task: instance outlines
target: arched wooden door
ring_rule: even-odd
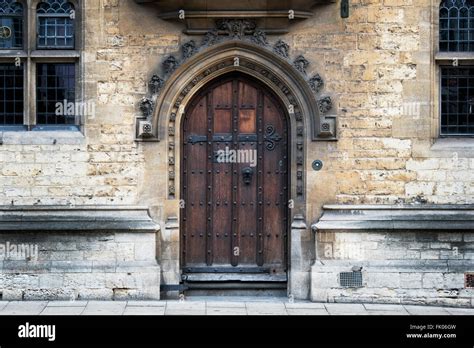
[[[288,124],[284,109],[268,89],[252,79],[237,75],[231,75],[206,87],[190,104],[184,118],[182,132],[182,176],[181,189],[184,206],[181,216],[181,233],[182,271],[189,279],[230,280],[286,281],[288,226],[288,162]]]

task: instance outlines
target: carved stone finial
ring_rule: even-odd
[[[157,75],[153,75],[149,83],[149,90],[152,95],[158,95],[163,87],[164,87],[165,82],[162,78]]]
[[[317,74],[310,78],[308,82],[310,86],[314,93],[319,93],[319,92],[322,88],[324,86],[324,82],[320,75],[318,74]]]
[[[222,19],[217,21],[217,28],[224,31],[233,39],[241,39],[247,34],[253,34],[256,28],[256,23],[254,20],[244,19]]]
[[[219,34],[217,29],[213,29],[205,34],[202,44],[202,46],[211,46],[219,42],[220,40]]]
[[[166,74],[170,74],[174,72],[179,66],[180,64],[178,60],[173,56],[169,56],[163,63],[163,67],[164,71]]]
[[[196,53],[197,53],[197,49],[196,42],[193,40],[192,40],[182,45],[182,48],[183,60],[186,60],[190,58]]]
[[[282,40],[280,38],[275,44],[273,50],[275,53],[281,56],[286,59],[290,58],[289,57],[289,50],[290,48],[288,44]]]
[[[251,38],[251,41],[256,44],[260,46],[267,46],[268,44],[266,34],[264,31],[257,29],[259,30],[256,30]]]
[[[140,102],[139,107],[144,117],[148,118],[151,117],[153,109],[153,103],[149,98],[145,97],[143,97]]]
[[[318,101],[318,106],[321,113],[326,113],[332,109],[332,101],[331,97],[327,96],[328,97],[324,97],[319,100]]]
[[[308,60],[302,55],[299,55],[294,61],[293,66],[299,71],[303,74],[306,75],[306,69],[309,65],[310,64]]]

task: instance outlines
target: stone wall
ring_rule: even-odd
[[[474,306],[474,289],[465,288],[465,273],[474,271],[474,232],[432,231],[401,231],[397,232],[375,231],[366,232],[343,231],[331,232],[317,231],[317,251],[318,259],[312,269],[312,299],[316,301],[345,302],[396,303],[465,306]],[[342,288],[339,281],[339,272],[351,272],[354,266],[357,270],[362,266],[363,286],[358,288]]]
[[[154,233],[67,233],[53,232],[43,233],[0,234],[0,271],[0,292],[2,300],[117,300],[140,299],[160,299],[160,269],[156,261]],[[38,253],[26,251],[37,247]],[[5,251],[7,247],[10,251],[8,256]],[[17,254],[16,250],[26,250]]]
[[[290,33],[282,36],[268,36],[271,44],[281,37],[290,44],[292,57],[302,53],[311,63],[307,74],[320,73],[325,81],[324,93],[333,96],[337,116],[339,142],[308,142],[307,168],[315,158],[323,160],[325,166],[322,172],[307,171],[308,218],[315,219],[321,212],[321,206],[326,203],[386,203],[418,201],[436,203],[468,203],[474,201],[472,142],[447,141],[441,147],[436,139],[438,121],[436,65],[432,58],[436,40],[436,10],[428,0],[351,1],[351,16],[341,20],[337,3],[316,6],[313,18],[292,25]],[[146,83],[153,73],[161,73],[161,63],[168,54],[180,55],[180,45],[192,39],[201,39],[182,34],[182,24],[160,20],[148,7],[124,0],[86,0],[84,8],[84,49],[80,64],[84,70],[81,84],[86,100],[95,104],[95,113],[84,120],[84,138],[71,141],[60,135],[4,135],[5,139],[0,147],[0,204],[122,204],[146,203],[151,207],[155,218],[163,224],[167,217],[166,175],[166,144],[138,144],[134,142],[134,124],[140,98],[146,94]],[[150,183],[156,184],[153,192],[149,191]]]
[[[438,139],[438,68],[433,58],[437,34],[437,3],[426,0],[352,0],[350,18],[341,20],[338,3],[315,6],[313,18],[293,24],[289,33],[282,36],[268,36],[271,44],[281,38],[290,44],[292,57],[302,54],[311,62],[307,75],[319,73],[325,81],[324,94],[333,97],[338,123],[338,142],[311,142],[308,136],[305,179],[306,185],[306,223],[316,221],[321,214],[323,203],[352,204],[417,203],[446,203],[455,204],[474,203],[474,142],[470,140]],[[154,220],[164,227],[168,218],[178,216],[179,200],[167,200],[168,152],[166,139],[158,143],[135,143],[135,118],[139,115],[138,104],[147,91],[147,82],[154,73],[162,74],[161,63],[170,53],[180,56],[180,46],[191,39],[201,39],[182,34],[183,24],[160,20],[154,11],[131,0],[83,0],[83,35],[84,49],[79,63],[83,72],[80,82],[85,100],[94,104],[95,112],[85,118],[79,134],[31,132],[1,133],[0,158],[0,205],[38,205],[141,204],[149,207]],[[179,280],[178,268],[179,230],[173,230],[173,239],[168,235],[159,237],[161,242],[156,255],[166,268],[162,278],[173,285]],[[311,171],[311,164],[316,158],[324,161],[323,171]],[[313,250],[305,249],[299,254],[311,259]],[[303,234],[306,243],[311,244],[310,230]],[[378,249],[366,249],[377,258]],[[420,250],[420,255],[430,255],[429,250]],[[106,286],[108,295],[112,296],[113,289]]]

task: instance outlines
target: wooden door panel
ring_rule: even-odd
[[[234,269],[262,267],[276,273],[286,271],[288,176],[288,134],[286,117],[282,107],[266,89],[255,82],[235,76],[210,86],[192,103],[184,118],[183,131],[183,164],[182,192],[186,206],[182,215],[183,235],[183,247],[182,263],[184,267],[209,267],[210,273],[219,266]],[[235,151],[225,164],[220,161],[219,151]],[[248,174],[244,180],[244,171]]]
[[[236,167],[238,177],[237,196],[237,230],[236,232],[238,240],[237,245],[238,245],[240,254],[235,264],[248,264],[253,265],[257,264],[257,188],[257,167],[252,167],[250,163],[239,163]],[[256,142],[242,142],[238,144],[238,150],[245,150],[247,154],[257,149]],[[245,183],[243,177],[242,171],[250,168],[253,172],[250,183]]]
[[[185,248],[184,246],[185,258],[191,264],[201,264],[205,263],[206,257],[206,240],[205,236],[207,227],[206,224],[206,191],[193,189],[195,187],[206,188],[207,152],[206,147],[201,143],[192,144],[188,143],[185,155],[186,159],[184,168],[185,176],[189,179],[187,184],[184,185],[183,192],[186,197],[185,201],[185,208],[183,225],[185,229],[184,238]],[[206,127],[207,109],[206,96],[194,106],[187,121],[185,131],[190,131],[189,135],[206,136]],[[191,188],[188,184],[192,184]]]
[[[227,163],[214,163],[213,168],[213,195],[211,203],[212,209],[212,221],[213,247],[212,252],[214,265],[218,264],[229,265],[229,254],[231,249],[232,217],[232,183],[229,179],[231,176],[231,165]],[[214,143],[214,151],[225,150],[226,143]]]
[[[279,265],[284,265],[285,255],[284,242],[286,231],[286,223],[287,195],[287,181],[286,140],[287,136],[284,121],[280,116],[281,112],[270,97],[264,96],[264,135],[265,139],[263,169],[265,179],[264,182],[264,221],[263,225],[264,245],[264,264],[273,266],[280,270]]]

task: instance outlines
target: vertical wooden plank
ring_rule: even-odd
[[[287,170],[286,139],[287,135],[286,126],[286,121],[278,103],[269,95],[265,95],[264,100],[264,126],[263,130],[265,138],[264,153],[264,174],[265,188],[263,200],[264,206],[264,222],[263,226],[264,254],[264,264],[269,266],[276,272],[280,272],[284,271],[285,259],[285,243],[286,223],[285,219],[287,214],[286,209],[288,199]]]
[[[257,237],[257,173],[258,167],[252,167],[250,161],[250,153],[257,150],[257,141],[253,138],[256,137],[257,120],[258,94],[257,90],[254,86],[249,84],[244,80],[239,80],[239,96],[238,100],[239,114],[239,133],[240,139],[237,149],[246,152],[241,152],[244,156],[240,157],[241,162],[237,166],[237,170],[239,178],[238,189],[238,206],[239,213],[237,238],[240,250],[239,264],[255,266],[257,249],[256,241]],[[249,167],[253,172],[250,183],[246,184],[243,180],[243,176],[242,171]],[[249,139],[245,138],[249,135]]]
[[[263,237],[264,229],[264,211],[263,207],[264,185],[264,172],[263,174],[265,160],[264,155],[264,99],[263,90],[258,90],[258,110],[257,114],[258,122],[257,126],[258,136],[258,169],[257,192],[257,227],[257,266],[263,266],[264,262],[264,241]]]
[[[238,166],[235,162],[231,164],[232,178],[232,228],[230,257],[232,266],[237,266],[239,263],[239,256],[235,248],[239,248],[238,243],[238,228],[237,223],[239,215],[239,210],[237,206],[239,204],[238,197],[237,186],[239,182],[238,170]],[[238,136],[239,120],[238,99],[239,83],[235,78],[232,82],[232,115],[233,119],[232,136],[232,149],[234,150],[238,148]]]
[[[230,256],[231,242],[231,231],[232,217],[231,213],[232,195],[232,178],[231,165],[228,163],[218,163],[214,160],[213,167],[213,198],[212,202],[213,216],[212,220],[213,228],[213,266],[229,266],[231,262]],[[223,142],[219,140],[219,136],[227,137],[232,134],[232,82],[227,82],[217,87],[212,91],[213,95],[212,102],[214,133],[213,150],[215,154],[220,150],[224,151],[232,146],[230,142]]]
[[[202,136],[206,135],[207,99],[205,95],[199,98],[191,106],[183,123],[183,137],[184,141],[183,150],[183,166],[185,171],[183,179],[183,193],[182,197],[185,205],[182,221],[184,229],[183,238],[183,263],[188,266],[195,265],[204,265],[206,261],[206,256],[205,252],[206,248],[205,239],[206,227],[206,190],[196,190],[196,187],[206,187],[206,160],[207,152],[205,143],[193,143],[187,141],[188,137],[193,135]]]
[[[206,265],[211,266],[213,262],[213,222],[212,224],[213,216],[213,211],[212,207],[213,203],[213,189],[212,185],[213,181],[213,132],[214,124],[213,120],[212,93],[208,91],[207,98],[207,155],[206,164],[207,162],[206,184],[205,188],[207,193],[206,196],[206,221],[207,219],[206,228]]]

